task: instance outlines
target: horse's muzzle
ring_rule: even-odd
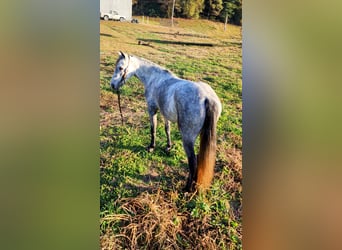
[[[110,84],[112,89],[115,90],[119,90],[120,87],[124,84],[125,80],[126,79],[122,78],[119,83],[116,84],[112,83]]]
[[[119,84],[115,85],[116,84],[110,84],[111,88],[114,90],[118,90],[120,86]]]

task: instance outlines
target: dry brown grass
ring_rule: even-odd
[[[217,249],[219,242],[230,242],[229,235],[218,230],[209,223],[210,217],[206,216],[202,218],[194,218],[187,212],[180,212],[176,204],[179,194],[173,191],[166,193],[158,189],[152,194],[145,192],[134,198],[125,198],[118,201],[121,205],[120,207],[124,213],[108,215],[101,220],[120,225],[120,231],[113,233],[110,228],[107,233],[101,236],[101,249],[105,250],[114,249],[213,249]],[[187,197],[182,197],[189,202],[195,195]]]
[[[119,203],[122,203],[121,208],[125,213],[125,215],[120,214],[108,216],[102,219],[116,223],[118,223],[122,225],[119,233],[114,235],[111,246],[107,243],[110,241],[103,241],[108,245],[102,245],[102,249],[119,249],[122,247],[133,249],[143,246],[147,249],[177,249],[177,245],[174,244],[177,242],[177,235],[182,235],[182,222],[185,218],[184,215],[178,214],[176,206],[166,198],[165,194],[159,190],[158,190],[156,194],[150,194],[146,192],[142,193],[139,197],[122,199]]]

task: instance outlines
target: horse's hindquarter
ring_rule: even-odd
[[[215,105],[216,119],[218,120],[221,114],[222,110],[222,105],[220,100],[216,93],[211,87],[211,86],[203,82],[197,82],[194,84],[198,85],[201,90],[202,93],[205,97],[207,99],[213,104]]]
[[[206,97],[208,99],[216,103],[221,113],[221,103],[216,93],[211,87],[211,86],[203,82],[196,82],[196,83],[201,89],[203,93]]]

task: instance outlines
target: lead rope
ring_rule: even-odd
[[[121,104],[120,91],[118,88],[117,92],[118,100],[119,109],[121,118],[121,122],[123,126],[123,116],[121,106]]]

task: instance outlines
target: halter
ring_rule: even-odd
[[[119,84],[120,87],[122,82],[125,84],[126,77],[128,68],[129,66],[130,61],[130,57],[128,54],[127,58],[128,56],[128,61],[127,66],[124,71],[124,74],[123,74]]]

